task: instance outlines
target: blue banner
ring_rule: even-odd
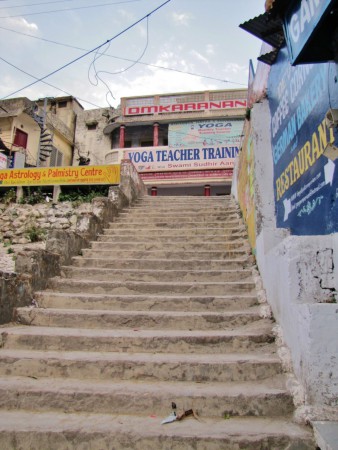
[[[308,43],[320,21],[328,10],[332,0],[295,0],[291,5],[284,19],[284,27],[291,63],[294,64],[298,59],[301,53]]]
[[[280,51],[277,61],[272,67],[269,79],[268,94],[271,117],[271,131],[274,173],[274,187],[277,221],[277,227],[290,229],[293,234],[304,235],[329,234],[338,231],[338,141],[337,126],[331,127],[325,116],[329,110],[338,107],[338,89],[335,81],[336,71],[336,64],[312,64],[292,67],[289,62],[286,47]]]

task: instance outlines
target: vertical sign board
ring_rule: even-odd
[[[338,154],[338,150],[331,151],[338,146],[337,127],[330,129],[324,117],[330,107],[338,107],[338,91],[335,83],[331,87],[329,82],[332,78],[332,64],[323,64],[301,65],[294,67],[290,66],[286,49],[280,51],[276,64],[271,69],[269,81],[268,94],[271,117],[271,131],[274,173],[274,188],[278,228],[289,228],[292,234],[302,235],[329,234],[338,231],[338,158],[331,157]]]
[[[0,154],[0,169],[6,169],[7,167],[7,156],[5,154],[1,153]]]
[[[302,53],[310,42],[310,40],[314,35],[318,26],[330,9],[331,0],[297,0],[292,2],[284,18],[283,24],[291,63],[296,64],[301,58]]]

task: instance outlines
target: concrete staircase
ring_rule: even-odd
[[[0,353],[0,449],[68,450],[73,449],[94,450],[163,450],[264,450],[315,450],[311,430],[293,423],[293,401],[285,386],[285,376],[276,353],[271,321],[261,317],[251,270],[253,260],[237,210],[228,198],[198,197],[145,197],[141,203],[124,213],[79,257],[75,257],[72,266],[64,267],[62,276],[50,280],[49,289],[35,294],[39,307],[18,308],[16,325],[2,328],[2,348]],[[198,419],[192,416],[162,426],[161,421],[172,412],[172,402],[176,402],[178,414],[191,409],[198,413]]]

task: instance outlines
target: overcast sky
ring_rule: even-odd
[[[241,88],[247,86],[249,58],[256,62],[262,42],[240,29],[239,24],[264,12],[264,0],[171,0],[152,14],[166,0],[0,0],[0,98],[27,97],[31,99],[69,95],[77,97],[86,109],[118,105],[121,97],[197,90]],[[21,89],[35,81],[30,75],[40,79],[66,65],[66,67],[44,80],[55,87],[39,82],[22,90]],[[110,40],[109,44],[102,46],[99,50],[104,56],[94,52],[81,56]]]

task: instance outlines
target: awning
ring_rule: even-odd
[[[277,49],[280,49],[284,44],[285,40],[282,21],[279,17],[272,17],[270,13],[267,12],[263,14],[247,21],[239,25],[239,27],[252,34]]]
[[[273,65],[277,58],[279,50],[277,49],[271,52],[261,55],[257,58],[257,60],[269,65]]]
[[[112,131],[121,126],[121,123],[117,123],[113,122],[113,123],[108,124],[103,130],[104,135],[109,135]]]

